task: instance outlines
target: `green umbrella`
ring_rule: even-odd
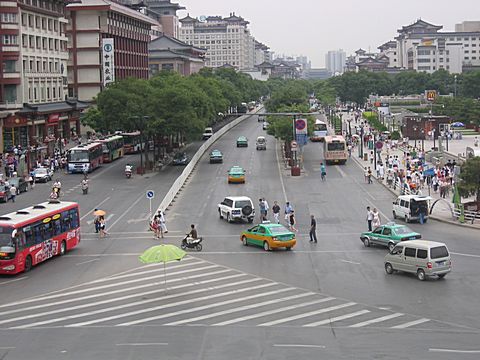
[[[166,263],[175,260],[180,261],[187,253],[174,245],[168,244],[163,244],[154,246],[146,250],[139,258],[140,261],[147,264],[154,263],[164,263],[164,269],[165,289],[166,291]]]

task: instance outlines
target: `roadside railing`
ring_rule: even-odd
[[[201,158],[209,148],[212,145],[222,136],[228,131],[242,122],[254,115],[264,107],[259,107],[255,111],[242,116],[227,124],[212,135],[209,139],[205,141],[192,158],[181,174],[176,180],[171,187],[163,199],[157,211],[161,209],[161,210],[165,211],[174,200],[178,193],[184,185],[190,175]]]

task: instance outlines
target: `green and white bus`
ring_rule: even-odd
[[[111,162],[119,158],[123,157],[124,153],[124,140],[123,136],[119,135],[113,135],[102,138],[98,141],[102,144],[103,158],[103,162],[106,163]]]

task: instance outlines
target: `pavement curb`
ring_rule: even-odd
[[[454,225],[465,228],[475,229],[476,230],[480,230],[480,228],[470,224],[461,223],[446,219],[438,217],[434,215],[429,215],[429,218],[437,221]],[[373,176],[375,180],[391,193],[396,196],[399,196],[394,190],[390,188],[386,185],[380,180],[374,176]],[[350,158],[353,159],[356,164],[363,170],[363,164],[361,163],[359,159],[357,159],[353,156]]]

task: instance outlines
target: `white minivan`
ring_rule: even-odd
[[[433,199],[429,196],[411,195],[400,195],[393,203],[393,218],[395,219],[399,218],[404,219],[406,223],[416,220],[420,220],[420,212],[423,212],[424,216],[424,222],[426,222],[428,218],[429,212],[429,206],[428,201]]]
[[[396,271],[401,271],[416,274],[417,278],[422,281],[429,276],[435,276],[442,278],[451,271],[452,266],[449,251],[444,243],[422,240],[409,240],[398,243],[384,258],[384,266],[387,274],[392,274]]]

